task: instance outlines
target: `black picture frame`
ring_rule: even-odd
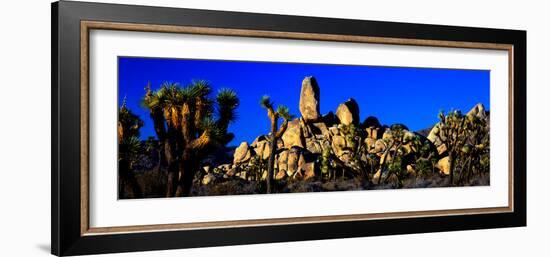
[[[61,1],[52,4],[52,79],[52,129],[51,196],[52,200],[51,217],[51,253],[57,255],[74,255],[231,245],[371,236],[526,226],[526,31],[417,24],[262,14],[124,5]],[[142,232],[90,235],[81,235],[81,178],[80,171],[81,127],[80,56],[81,20],[201,27],[330,34],[412,39],[493,43],[513,45],[513,99],[514,104],[513,119],[513,194],[514,208],[513,212],[464,215],[450,215],[430,217],[396,218],[372,220],[262,226],[236,227],[150,232]]]

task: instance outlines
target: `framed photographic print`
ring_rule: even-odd
[[[352,237],[521,226],[526,226],[526,31],[229,12],[61,1],[52,6],[52,254],[72,255]]]

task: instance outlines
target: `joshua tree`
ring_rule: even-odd
[[[374,176],[375,172],[377,169],[380,162],[379,158],[376,154],[370,153],[369,152],[366,156],[366,161],[369,167],[368,178],[369,180]]]
[[[472,169],[478,168],[474,165],[486,163],[481,158],[483,154],[488,154],[489,131],[486,121],[472,114],[464,115],[459,111],[455,110],[446,115],[441,111],[439,115],[440,123],[435,128],[434,134],[446,146],[448,155],[450,168],[450,174],[449,183],[454,184],[454,174],[458,162],[461,169],[462,174],[465,167],[468,174],[472,172]]]
[[[166,157],[165,149],[166,139],[166,127],[165,123],[163,110],[159,103],[162,99],[161,91],[153,92],[151,89],[151,85],[149,82],[145,88],[146,92],[145,96],[142,102],[142,106],[146,107],[150,112],[150,116],[153,122],[155,132],[157,136],[158,142],[158,159],[157,170],[160,171],[161,167],[166,165],[167,162]]]
[[[414,133],[407,131],[407,128],[401,124],[395,124],[386,130],[383,140],[386,146],[384,149],[380,158],[380,175],[377,180],[379,184],[382,180],[383,171],[387,170],[384,182],[388,181],[392,177],[397,180],[397,187],[401,187],[403,185],[403,181],[408,175],[406,167],[407,165],[415,162],[416,158],[413,153],[414,141],[416,137]]]
[[[277,149],[277,143],[278,139],[282,136],[286,129],[289,121],[293,116],[289,113],[289,110],[286,106],[280,105],[277,108],[275,112],[274,105],[269,96],[265,95],[260,99],[260,105],[267,110],[267,115],[270,120],[271,124],[270,139],[270,144],[271,149],[268,164],[267,176],[266,180],[267,186],[267,193],[271,193],[271,180],[273,176],[274,170],[275,157]],[[281,117],[283,120],[282,126],[278,128],[278,121]]]
[[[139,130],[143,125],[143,121],[129,110],[126,105],[126,99],[125,97],[119,110],[118,133],[119,154],[118,158],[119,174],[119,198],[124,198],[125,194],[125,187],[129,186],[131,190],[133,199],[141,197],[142,191],[134,175],[133,166],[137,158],[141,148],[141,143],[139,139]]]
[[[342,163],[345,168],[344,170],[348,170],[352,171],[353,176],[359,175],[363,180],[369,181],[368,170],[367,166],[369,161],[366,147],[362,143],[366,135],[365,136],[364,130],[359,129],[354,123],[347,125],[341,125],[341,132],[343,132],[346,141],[346,145],[349,150],[350,158],[351,162],[347,163]]]
[[[437,153],[433,146],[428,139],[421,138],[420,136],[416,135],[412,141],[412,146],[416,149],[415,164],[418,175],[423,175],[423,176],[435,173],[435,165],[437,162]]]
[[[449,161],[450,171],[449,184],[453,184],[454,169],[456,158],[458,151],[462,148],[465,137],[464,136],[464,117],[460,111],[455,110],[446,115],[442,112],[439,113],[440,124],[434,127],[434,133],[440,141],[444,144],[447,149]]]
[[[487,121],[472,114],[466,115],[466,120],[464,124],[466,128],[467,134],[466,140],[464,145],[460,150],[457,160],[457,168],[460,168],[459,182],[468,181],[474,172],[478,172],[488,170],[489,164],[489,128],[487,125]]]
[[[400,169],[401,163],[401,159],[395,159],[400,152],[401,148],[405,140],[404,136],[405,128],[402,124],[394,124],[387,130],[388,136],[383,139],[386,146],[382,154],[380,164],[380,175],[378,179],[378,183],[382,182],[381,181],[384,170],[387,168],[388,170],[385,181],[387,181],[392,174],[397,172]],[[397,166],[395,165],[399,164],[399,169]]]
[[[322,177],[326,177],[327,180],[330,180],[331,176],[330,172],[332,167],[331,166],[331,149],[327,147],[328,148],[324,148],[320,157],[319,158],[320,167],[321,171]]]
[[[183,87],[176,83],[164,83],[158,91],[146,94],[144,101],[145,105],[159,119],[158,110],[162,110],[164,122],[159,122],[159,126],[166,124],[165,145],[165,153],[168,166],[167,191],[167,197],[178,196],[187,196],[190,191],[195,173],[200,167],[200,161],[218,147],[225,145],[232,139],[232,134],[227,133],[228,126],[236,117],[235,110],[239,103],[236,93],[230,89],[221,89],[215,99],[209,98],[212,90],[208,82],[200,80],[192,82],[189,86]],[[152,100],[147,100],[148,95],[153,96]]]

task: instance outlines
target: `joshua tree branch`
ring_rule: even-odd
[[[203,131],[201,135],[197,138],[191,141],[189,145],[190,148],[194,149],[199,150],[203,149],[211,143],[211,137],[209,131]]]
[[[275,138],[277,139],[281,137],[284,133],[286,130],[288,126],[288,120],[285,119],[283,122],[283,123],[277,132],[276,131]]]

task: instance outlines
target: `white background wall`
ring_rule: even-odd
[[[499,254],[512,255],[547,256],[550,251],[547,246],[550,226],[550,173],[548,156],[550,141],[547,131],[550,106],[550,85],[548,61],[550,54],[549,8],[544,1],[469,1],[408,0],[362,1],[340,0],[336,1],[294,0],[260,1],[232,0],[150,1],[142,0],[107,0],[107,2],[150,4],[193,8],[377,20],[469,26],[521,29],[528,31],[528,227],[520,228],[422,234],[301,242],[237,246],[121,254],[117,256],[295,256],[338,256],[345,254],[368,256],[493,256]],[[1,39],[0,45],[0,256],[45,256],[49,254],[50,232],[50,0],[45,0],[5,1],[0,12]]]

